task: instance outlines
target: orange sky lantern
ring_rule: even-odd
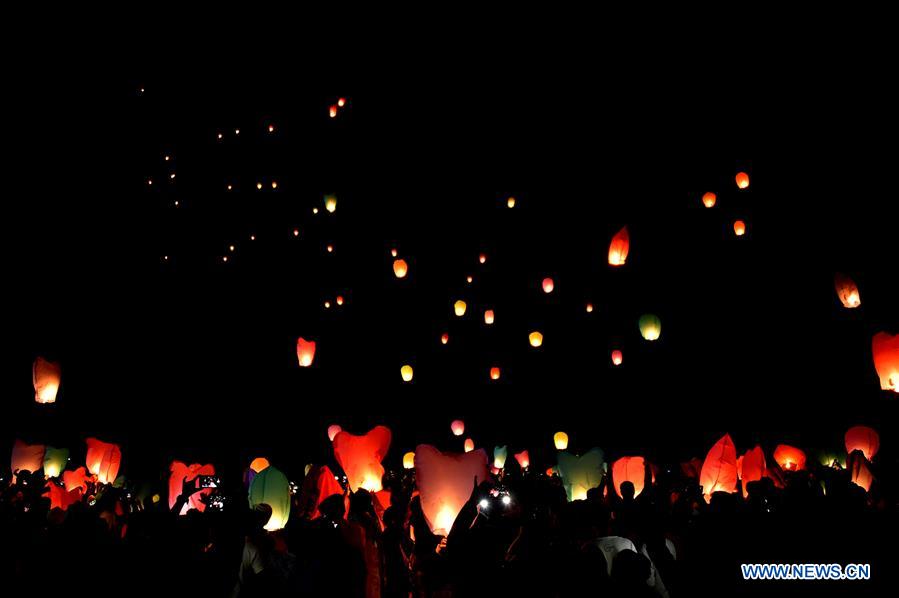
[[[485,253],[481,253],[479,256],[479,262],[480,264],[484,264],[486,262],[487,258],[486,254]]]
[[[448,333],[443,333],[441,336],[441,344],[446,345],[449,341],[449,337]]]
[[[804,469],[806,461],[806,456],[803,451],[795,447],[781,444],[776,447],[774,453],[774,461],[785,471],[796,471]]]
[[[621,266],[625,264],[629,249],[629,235],[626,225],[613,237],[609,247],[608,264],[615,266]]]
[[[414,375],[414,371],[411,365],[406,364],[401,367],[401,377],[404,382],[411,382]]]
[[[414,464],[415,454],[413,451],[406,452],[403,457],[403,461],[402,461],[404,469],[414,469]]]
[[[55,403],[61,378],[61,369],[58,363],[49,361],[40,356],[34,361],[32,370],[33,378],[33,385],[35,392],[35,402],[43,404],[50,404]]]
[[[169,510],[173,509],[185,483],[193,481],[197,491],[192,493],[182,508],[179,514],[184,516],[190,509],[195,509],[201,512],[205,512],[206,506],[205,497],[214,492],[215,488],[200,488],[198,484],[200,476],[215,476],[215,468],[212,464],[203,465],[196,463],[189,465],[179,461],[173,461],[170,466],[169,491]]]
[[[543,342],[543,334],[538,331],[534,331],[529,334],[529,342],[531,346],[536,348],[541,346]]]
[[[845,434],[844,438],[847,455],[851,455],[854,450],[861,450],[868,461],[872,460],[879,449],[879,434],[872,428],[865,426],[853,426]]]
[[[469,438],[466,438],[463,445],[464,451],[466,453],[470,452],[474,450],[475,446],[473,439]]]
[[[485,324],[490,325],[494,323],[495,316],[494,315],[494,311],[492,310],[486,310],[484,313],[484,318]]]
[[[736,236],[744,236],[746,231],[746,223],[742,220],[736,220],[733,225],[734,232]]]
[[[645,459],[641,456],[626,456],[618,459],[612,465],[612,476],[615,486],[614,490],[619,497],[621,496],[620,488],[622,483],[626,481],[631,482],[634,486],[635,491],[634,496],[638,496],[644,490],[645,470]]]
[[[501,372],[500,368],[495,366],[490,368],[489,375],[491,380],[497,380],[500,378]]]
[[[448,535],[462,507],[467,503],[472,492],[472,487],[488,478],[487,463],[487,456],[483,449],[466,453],[443,453],[431,445],[418,445],[415,450],[415,470],[422,510],[432,533],[442,536]],[[465,525],[471,523],[466,520]]]
[[[299,337],[297,341],[297,354],[298,362],[300,367],[308,367],[312,365],[314,358],[316,346],[315,341],[306,341],[303,337]]]
[[[338,433],[333,442],[334,456],[346,474],[350,489],[354,492],[363,487],[370,492],[376,492],[382,490],[382,478],[385,470],[381,464],[388,451],[392,435],[390,429],[384,426],[377,426],[364,435],[358,436],[345,431]]]
[[[742,493],[745,498],[748,494],[746,487],[748,483],[759,480],[766,475],[766,463],[764,453],[760,446],[758,446],[745,453],[741,458],[741,465],[739,475],[742,482]]]
[[[121,463],[122,456],[121,451],[118,445],[101,441],[95,438],[86,439],[87,447],[86,465],[90,473],[97,476],[100,483],[106,484],[110,484],[116,479]]]
[[[407,262],[403,259],[396,259],[393,264],[394,275],[398,278],[404,278],[407,274],[408,270],[408,266]]]
[[[699,482],[702,487],[704,499],[708,502],[714,492],[720,491],[732,493],[736,491],[737,476],[736,465],[736,450],[729,434],[725,434],[709,451],[702,465]]]
[[[879,377],[882,390],[890,390],[899,393],[899,335],[894,336],[884,332],[880,332],[872,337],[872,350],[875,369]]]
[[[706,192],[702,197],[702,201],[703,205],[707,208],[711,208],[715,206],[717,199],[716,193],[711,192]]]
[[[256,473],[258,473],[262,471],[271,465],[267,458],[263,457],[256,457],[250,464],[250,469]]]
[[[843,306],[851,309],[861,305],[859,290],[855,282],[849,277],[838,272],[835,276],[835,289],[838,297]]]
[[[33,473],[42,469],[45,450],[45,445],[30,445],[20,440],[15,440],[11,456],[10,470],[13,474],[14,481],[16,471],[28,471]]]
[[[454,312],[457,317],[461,317],[465,314],[467,307],[466,301],[461,300],[457,300],[454,304]]]
[[[735,181],[738,188],[742,190],[748,188],[750,183],[750,179],[748,174],[744,172],[738,172],[735,177]]]

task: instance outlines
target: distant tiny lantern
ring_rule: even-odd
[[[335,298],[335,301],[338,306],[342,306],[344,302],[344,300],[343,296],[339,295]]]
[[[878,332],[872,339],[872,350],[875,369],[879,377],[882,390],[890,390],[899,393],[899,335],[894,336],[884,332]]]
[[[588,302],[585,308],[587,313],[592,313],[594,309],[594,308],[593,304]]]
[[[643,338],[648,341],[653,341],[659,338],[661,330],[661,323],[659,318],[653,314],[645,314],[639,318],[638,325]]]
[[[408,452],[403,455],[403,465],[404,469],[413,469],[415,465],[414,461],[415,459],[415,454],[412,450]]]
[[[329,244],[326,246],[326,250],[328,253],[332,253],[333,251],[333,245]]]
[[[334,119],[337,115],[338,106],[335,104],[336,105],[331,105],[329,108],[329,116]]]
[[[409,365],[403,365],[401,368],[401,376],[404,382],[410,382],[413,378],[413,368]]]
[[[466,302],[462,300],[457,300],[454,304],[454,312],[457,317],[461,317],[465,314],[467,306]]]
[[[506,203],[508,208],[514,208],[516,203],[516,199],[513,197],[509,197]]]
[[[542,286],[543,292],[548,294],[552,292],[554,288],[554,282],[552,278],[548,277],[543,279]]]
[[[611,357],[612,363],[616,366],[620,366],[623,361],[623,356],[622,351],[616,349],[611,352]]]
[[[851,455],[854,450],[861,450],[865,458],[870,461],[875,456],[879,449],[879,435],[875,430],[866,426],[854,426],[847,431],[844,438],[847,455]]]
[[[271,186],[272,189],[277,189],[278,185],[277,181],[272,181]]]
[[[346,99],[342,97],[340,98],[339,98],[337,103],[338,107],[344,107],[346,103]]]
[[[711,208],[715,206],[717,199],[716,193],[711,192],[706,192],[702,197],[702,201],[703,205],[707,208]]]
[[[325,209],[330,213],[335,213],[337,205],[337,200],[336,196],[332,195],[326,195],[325,198]]]
[[[405,260],[401,259],[394,260],[393,267],[394,273],[397,278],[404,278],[407,274],[408,270],[408,266]]]
[[[325,309],[329,309],[331,306],[331,305],[330,301],[326,300],[325,302],[324,300],[324,307]]]
[[[262,184],[261,182],[257,182],[256,188],[258,189],[256,190],[261,190],[263,185]]]
[[[538,331],[534,331],[529,334],[529,342],[531,346],[536,348],[541,346],[543,342],[543,334]]]
[[[774,455],[774,459],[781,468],[786,471],[796,471],[804,469],[806,461],[806,456],[804,452],[798,448],[787,445],[779,445],[775,448]]]
[[[498,380],[500,377],[500,368],[495,366],[490,368],[490,379],[493,380]]]
[[[849,308],[857,308],[860,304],[860,296],[858,288],[854,281],[844,274],[838,273],[835,276],[835,289],[838,297],[844,307]]]
[[[396,249],[394,248],[393,247],[390,251],[391,256],[393,257],[397,257],[398,253]]]
[[[492,310],[486,310],[484,313],[484,318],[485,324],[490,325],[494,324],[494,311]]]
[[[338,433],[342,431],[341,425],[335,424],[331,424],[327,429],[327,433],[329,441],[333,442],[334,439]]]
[[[294,237],[299,237],[300,232],[299,229],[294,229],[292,233]]]
[[[460,436],[464,434],[465,426],[464,421],[458,419],[451,422],[451,429],[452,433],[456,436]]]
[[[615,266],[621,266],[625,264],[629,249],[629,235],[626,225],[614,236],[610,244],[608,259],[609,264]]]
[[[269,133],[273,133],[275,129],[274,127],[275,126],[270,124],[268,127],[268,131]]]
[[[568,446],[569,440],[567,433],[561,431],[554,433],[553,439],[556,450],[566,450]]]
[[[471,275],[467,275],[469,276],[466,276],[466,281],[469,285],[470,284],[473,282],[473,278]]]
[[[475,447],[473,439],[467,437],[463,444],[464,452],[468,453],[469,452],[473,451]]]
[[[484,264],[485,263],[487,258],[486,254],[482,253],[479,256],[479,262],[480,264]]]
[[[34,361],[32,370],[33,380],[33,385],[35,392],[35,402],[42,404],[50,404],[55,403],[61,379],[61,369],[58,363],[49,361],[40,356]]]
[[[745,189],[749,187],[750,182],[749,175],[744,172],[738,172],[735,177],[735,181],[739,189]]]
[[[746,223],[742,220],[736,220],[733,225],[734,232],[736,236],[741,236],[745,235],[746,229]]]
[[[315,341],[308,341],[301,337],[299,337],[297,341],[297,347],[296,347],[298,362],[300,367],[308,367],[312,365],[315,353],[316,344]]]
[[[448,333],[443,333],[440,340],[442,345],[443,344],[444,345],[448,344],[449,338],[449,337]]]

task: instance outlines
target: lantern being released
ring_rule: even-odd
[[[621,266],[625,264],[629,249],[629,235],[626,225],[614,236],[610,244],[608,259],[609,264],[615,266]]]
[[[880,331],[872,339],[872,350],[875,369],[880,379],[881,389],[899,392],[899,335],[894,336]]]
[[[408,266],[405,260],[401,259],[396,259],[393,264],[394,275],[398,278],[404,278],[407,274],[408,270]]]
[[[865,458],[870,462],[879,450],[879,435],[875,430],[866,426],[855,426],[847,430],[844,438],[847,455],[851,454],[856,450],[861,450]]]
[[[67,492],[73,491],[77,488],[81,489],[82,494],[87,491],[87,485],[88,473],[85,467],[80,467],[73,471],[63,471],[62,474],[64,486]]]
[[[10,469],[14,476],[19,471],[28,471],[33,473],[42,469],[45,451],[45,445],[30,445],[20,440],[15,440],[11,456]]]
[[[541,346],[543,342],[543,334],[538,331],[534,331],[529,334],[529,342],[531,346],[536,348]]]
[[[189,510],[194,509],[204,513],[206,506],[205,497],[214,492],[214,488],[210,487],[202,488],[198,484],[200,476],[215,476],[215,467],[210,464],[204,465],[197,463],[189,465],[179,461],[173,461],[170,466],[169,491],[169,498],[168,502],[170,511],[174,508],[180,495],[182,494],[182,490],[187,483],[194,482],[192,488],[197,488],[189,496],[180,511],[179,515],[185,515]]]
[[[858,288],[853,280],[847,276],[840,273],[835,274],[835,288],[837,295],[843,306],[850,309],[860,306],[860,296]]]
[[[465,454],[473,451],[475,447],[473,439],[469,438],[467,438],[464,442],[463,446]]]
[[[743,496],[746,497],[748,493],[746,487],[748,483],[760,480],[766,473],[766,463],[764,453],[760,446],[756,446],[741,457],[739,476],[742,482],[742,488]]]
[[[634,487],[634,497],[638,496],[644,488],[645,474],[645,470],[646,464],[642,456],[633,456],[631,457],[622,457],[615,461],[612,466],[612,476],[615,486],[614,490],[619,497],[621,496],[620,487],[623,482],[628,481],[632,483]]]
[[[412,367],[408,364],[401,367],[401,377],[404,382],[408,382],[412,381],[414,375],[414,371]]]
[[[402,462],[404,469],[414,469],[414,464],[415,454],[412,450],[404,454]]]
[[[558,455],[558,470],[569,501],[586,499],[588,490],[599,486],[603,474],[604,458],[603,452],[599,448],[594,448],[579,457],[562,450]]]
[[[508,452],[507,445],[497,446],[494,449],[494,460],[493,464],[496,469],[503,469],[507,458]]]
[[[775,462],[785,471],[796,471],[804,469],[806,460],[806,456],[804,452],[798,448],[787,445],[779,445],[775,448],[774,455]]]
[[[611,352],[611,357],[612,363],[616,366],[620,366],[623,361],[623,355],[621,351],[616,349]]]
[[[92,474],[97,476],[100,483],[108,484],[113,482],[116,478],[120,467],[122,455],[118,445],[101,441],[95,438],[89,438],[86,440],[87,446],[87,452],[86,463],[88,471]]]
[[[334,456],[346,475],[351,490],[355,492],[360,488],[364,488],[370,492],[379,492],[382,488],[382,478],[384,474],[384,469],[381,463],[388,451],[391,440],[391,432],[386,426],[377,426],[364,435],[358,436],[345,431],[338,433],[333,442]]]
[[[37,357],[33,364],[33,384],[35,392],[35,401],[42,404],[48,404],[55,403],[60,382],[61,376],[61,369],[58,363],[45,360],[43,357]]]
[[[48,445],[44,453],[42,466],[45,476],[53,478],[59,476],[65,468],[68,460],[69,453],[68,449],[62,448],[55,448]]]
[[[543,279],[542,284],[542,288],[545,293],[550,294],[554,289],[554,282],[552,278],[547,277]]]
[[[430,445],[418,445],[415,450],[415,464],[416,482],[419,490],[422,510],[432,533],[443,536],[448,535],[459,513],[470,497],[473,486],[487,479],[487,456],[483,449],[463,454],[442,452]]]
[[[638,325],[643,338],[648,341],[653,341],[659,338],[661,330],[661,323],[659,318],[653,314],[645,314],[639,318]]]
[[[530,466],[529,454],[527,450],[523,451],[514,455],[514,456],[519,465],[522,469],[526,469]]]
[[[327,428],[327,434],[330,441],[333,442],[337,434],[342,431],[341,425],[333,424]]]
[[[316,344],[314,341],[308,341],[301,337],[299,337],[297,341],[297,354],[298,362],[300,367],[308,367],[312,365],[314,359]]]
[[[464,421],[458,419],[451,422],[451,429],[452,433],[456,436],[460,436],[464,434],[465,426]]]
[[[735,177],[735,181],[738,188],[742,190],[748,188],[750,183],[749,175],[744,172],[738,172]]]
[[[702,201],[703,205],[707,208],[711,208],[715,206],[717,199],[716,193],[711,192],[706,192],[702,197]]]
[[[454,303],[454,312],[457,317],[461,317],[465,314],[467,306],[466,301],[459,300]]]
[[[704,499],[708,502],[714,492],[721,491],[731,493],[736,491],[737,476],[736,465],[736,450],[729,434],[725,434],[709,451],[700,471],[699,482],[702,487]]]
[[[288,480],[284,473],[274,467],[270,466],[255,476],[249,489],[249,505],[254,508],[261,504],[265,504],[271,507],[272,513],[264,528],[269,531],[283,529],[288,521],[290,513],[290,489]]]

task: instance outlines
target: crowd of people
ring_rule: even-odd
[[[291,515],[284,530],[265,530],[272,509],[264,504],[251,508],[241,487],[204,498],[219,501],[218,508],[180,512],[197,489],[195,481],[186,481],[173,508],[158,496],[140,499],[132,488],[91,483],[83,499],[63,509],[50,507],[42,471],[4,476],[0,494],[0,574],[5,588],[29,588],[13,595],[96,596],[354,596],[368,598],[486,596],[690,596],[754,594],[768,591],[775,584],[812,582],[743,582],[738,564],[773,562],[872,563],[872,580],[836,587],[857,594],[882,590],[891,573],[878,568],[885,542],[894,540],[896,510],[889,472],[878,471],[878,483],[868,492],[851,482],[847,470],[814,464],[800,471],[785,472],[782,485],[765,476],[734,493],[716,492],[706,501],[697,480],[674,468],[647,468],[644,488],[636,496],[633,482],[616,483],[609,474],[581,500],[569,501],[559,476],[521,468],[511,459],[501,473],[483,481],[472,480],[471,494],[446,537],[431,534],[415,489],[415,469],[386,472],[382,484],[390,493],[390,505],[378,505],[365,489],[331,495],[317,504],[299,488],[292,496]]]

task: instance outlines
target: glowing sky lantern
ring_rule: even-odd
[[[550,294],[554,289],[554,282],[552,278],[547,277],[543,279],[542,284],[542,288],[545,293]]]
[[[493,453],[494,457],[493,464],[496,469],[503,469],[508,455],[508,449],[506,445],[501,446],[496,446]]]
[[[708,453],[700,471],[699,480],[705,500],[709,502],[713,493],[720,491],[731,493],[736,492],[737,477],[736,464],[736,450],[730,435],[726,434],[714,444]]]
[[[803,451],[795,447],[780,444],[776,447],[773,455],[776,463],[785,471],[796,471],[804,469],[806,460],[806,456]]]
[[[536,348],[541,346],[543,342],[543,334],[538,331],[534,331],[529,334],[529,342],[531,346]]]
[[[623,361],[623,356],[622,351],[616,349],[611,352],[611,357],[612,363],[616,366],[620,366]]]
[[[407,275],[408,271],[408,266],[407,262],[403,259],[396,259],[393,264],[393,269],[394,273],[397,278],[403,278]]]
[[[77,488],[81,489],[82,493],[87,491],[87,485],[88,473],[85,467],[80,467],[73,471],[66,470],[62,472],[62,475],[64,486],[67,492],[71,491]]]
[[[70,506],[80,501],[82,497],[82,492],[80,488],[73,489],[72,491],[67,491],[62,487],[52,481],[48,480],[46,484],[46,492],[42,495],[50,499],[50,509],[58,508],[65,511]]]
[[[451,429],[452,433],[456,436],[460,436],[464,434],[465,425],[463,420],[458,419],[451,422]]]
[[[68,462],[69,450],[64,448],[55,448],[47,445],[44,453],[42,466],[45,476],[50,477],[59,477]]]
[[[510,196],[507,200],[506,204],[509,209],[514,208],[516,203],[516,199],[515,198]]]
[[[411,365],[406,364],[401,367],[401,377],[404,382],[408,382],[412,381],[414,375],[414,371]]]
[[[733,225],[734,232],[736,236],[741,236],[745,235],[746,230],[746,226],[744,220],[736,220]]]
[[[11,456],[10,469],[13,474],[14,481],[16,471],[27,471],[34,473],[42,468],[45,450],[45,445],[30,445],[20,440],[15,440]]]
[[[265,469],[270,466],[270,462],[264,457],[257,457],[251,462],[249,467],[253,471],[258,474]],[[213,475],[212,473],[207,475]]]
[[[711,208],[715,206],[717,199],[716,193],[711,192],[706,192],[702,197],[702,201],[703,205],[707,208]]]
[[[880,379],[881,389],[899,392],[899,335],[894,336],[884,332],[880,332],[872,337],[872,350],[875,369]]]
[[[415,453],[412,451],[408,451],[410,452],[405,453],[402,461],[404,469],[413,469],[414,465]]]
[[[861,458],[850,457],[847,463],[847,467],[850,472],[850,481],[865,489],[866,492],[871,490],[870,489],[874,479],[872,472],[871,472],[865,459]]]
[[[118,445],[101,441],[95,438],[86,439],[87,451],[86,463],[88,471],[92,474],[97,476],[100,483],[108,484],[113,482],[116,478],[120,467],[122,456],[121,451]]]
[[[838,297],[844,307],[849,308],[857,308],[860,304],[860,296],[858,288],[854,281],[844,274],[838,273],[835,276],[835,289]]]
[[[490,368],[489,375],[491,380],[497,380],[500,378],[501,372],[500,368],[495,366]]]
[[[329,213],[333,213],[336,211],[337,203],[337,199],[335,195],[326,195],[324,200],[325,204],[325,208]]]
[[[757,446],[744,454],[741,458],[741,463],[739,476],[742,481],[742,492],[744,497],[748,496],[747,486],[750,482],[759,481],[766,473],[766,463],[764,453],[761,447]]]
[[[441,336],[441,344],[446,345],[449,341],[449,337],[448,333],[443,333]]]
[[[49,361],[40,356],[33,362],[33,384],[35,392],[35,402],[43,404],[48,404],[55,403],[58,389],[60,385],[61,373],[61,369],[58,363]]]
[[[384,474],[384,469],[381,463],[388,451],[391,440],[391,432],[386,426],[377,426],[364,435],[358,436],[345,431],[338,433],[333,442],[334,456],[346,475],[350,489],[354,492],[360,488],[364,488],[372,493],[382,490],[382,478]]]
[[[346,98],[342,97],[340,97],[337,103],[338,107],[344,107],[346,104]]]
[[[333,442],[337,434],[342,431],[341,425],[333,424],[327,428],[327,434],[330,441]]]
[[[879,449],[879,435],[875,430],[866,426],[855,426],[846,431],[844,438],[847,455],[856,450],[861,450],[865,458],[870,461],[875,456]]]
[[[323,500],[334,495],[344,495],[344,490],[336,479],[334,474],[328,466],[309,466],[302,484],[300,495],[301,505],[301,512],[308,518],[313,519],[321,516],[319,507]]]
[[[288,521],[290,513],[290,489],[288,480],[285,474],[272,465],[256,475],[251,484],[249,491],[249,504],[253,508],[260,504],[268,504],[272,510],[271,518],[263,527],[269,531],[283,529]]]
[[[628,457],[621,457],[612,464],[612,476],[615,486],[614,490],[619,497],[621,496],[620,487],[623,482],[628,481],[633,484],[635,490],[634,497],[638,496],[644,488],[645,472],[645,462],[643,456],[630,456]]]
[[[661,330],[661,323],[659,318],[653,314],[645,314],[639,318],[638,325],[643,338],[648,341],[654,341],[659,338]]]
[[[170,512],[174,507],[178,498],[181,494],[183,487],[191,482],[196,489],[190,496],[180,510],[179,515],[185,515],[189,510],[194,509],[204,513],[206,506],[205,497],[214,492],[215,488],[199,488],[199,476],[215,476],[215,467],[210,464],[204,465],[197,463],[189,465],[179,461],[173,461],[170,465],[169,492],[168,503]]]
[[[466,301],[461,300],[457,300],[454,304],[454,312],[457,317],[461,317],[465,314],[467,307]]]
[[[617,266],[621,266],[625,264],[629,249],[629,235],[626,225],[613,237],[609,247],[608,261],[610,265]]]
[[[302,337],[298,338],[296,347],[298,362],[300,367],[308,367],[312,365],[314,359],[316,344],[314,341],[307,341]]]
[[[569,440],[568,434],[562,431],[560,431],[555,433],[553,437],[554,445],[557,450],[566,450],[568,446]]]
[[[337,115],[338,110],[338,106],[335,104],[329,107],[329,117],[334,119]]]
[[[487,456],[483,449],[466,453],[443,453],[431,445],[418,445],[415,450],[415,466],[416,482],[419,492],[422,510],[432,533],[443,536],[448,535],[460,511],[470,497],[473,486],[487,479]]]
[[[487,258],[486,254],[485,253],[481,253],[479,256],[479,262],[480,264],[484,264],[486,262]]]
[[[587,313],[592,313],[594,309],[594,308],[593,304],[588,302],[585,307]]]
[[[735,177],[736,186],[740,189],[745,189],[749,187],[750,182],[749,175],[744,172],[738,172]]]
[[[463,445],[464,452],[466,453],[470,452],[474,450],[475,446],[473,439],[470,438],[466,438]]]
[[[486,310],[484,313],[484,318],[485,324],[490,325],[494,323],[495,316],[493,310]]]
[[[604,453],[598,448],[594,448],[579,457],[562,450],[558,455],[558,462],[557,469],[568,497],[569,501],[586,499],[588,490],[598,487],[602,479],[604,462]]]

